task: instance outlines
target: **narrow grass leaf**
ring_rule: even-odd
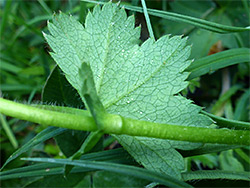
[[[245,62],[249,62],[249,59],[250,49],[246,48],[239,48],[237,49],[232,49],[224,51],[208,56],[195,60],[186,70],[186,71],[191,72],[187,80],[191,80],[197,77],[201,76],[210,72],[212,72],[222,68],[241,63]]]
[[[242,88],[242,85],[234,85],[221,96],[219,98],[215,104],[214,105],[211,111],[213,114],[217,115],[221,115],[223,114],[223,110],[226,103],[236,92]]]
[[[49,7],[47,6],[46,2],[42,0],[38,0],[38,1],[43,8],[47,13],[48,15],[52,15],[53,13]]]
[[[31,149],[36,145],[49,139],[66,131],[66,129],[54,127],[49,127],[39,133],[33,138],[20,148],[9,157],[2,167],[1,170],[9,163],[13,160],[15,159],[23,153]]]
[[[12,1],[13,0],[6,0],[3,14],[1,21],[0,30],[0,37],[2,38],[4,36],[3,33],[6,26],[6,24],[9,14],[10,16],[10,12]]]
[[[60,164],[78,166],[86,168],[90,168],[98,170],[102,170],[119,173],[122,174],[129,175],[143,179],[150,180],[156,182],[158,182],[164,185],[172,187],[193,187],[183,182],[172,177],[167,175],[163,175],[159,173],[151,171],[141,168],[132,166],[117,164],[105,162],[92,161],[78,160],[58,159],[40,158],[24,158],[21,160],[25,160],[37,162],[43,162]]]
[[[0,62],[1,67],[0,65],[1,72],[2,70],[7,71],[13,73],[17,73],[22,69],[19,67],[12,64],[14,63],[10,63],[6,61],[1,59]]]
[[[90,151],[91,150],[97,145],[101,138],[103,138],[103,133],[99,131],[94,131],[96,132],[91,132],[85,140],[83,144],[81,145],[80,149],[73,154],[70,158],[71,160],[80,159],[81,155],[82,155]],[[68,175],[72,169],[74,167],[72,166],[66,165],[65,168],[65,175]]]
[[[183,23],[185,23],[208,30],[213,32],[222,33],[228,33],[237,32],[250,31],[250,26],[246,27],[236,27],[224,25],[208,21],[193,17],[179,14],[170,12],[153,9],[148,9],[148,14],[166,19]],[[135,6],[127,5],[122,5],[124,4],[120,5],[129,10],[130,10],[138,12],[143,13],[143,8]],[[81,1],[93,3],[104,4],[103,2],[99,1],[85,0],[83,0]]]
[[[248,154],[250,154],[245,152],[242,150],[244,149],[238,148],[234,150],[237,154],[237,155],[241,156],[239,157],[241,158],[247,163],[250,165],[250,159]]]
[[[1,91],[21,91],[30,93],[31,92],[34,90],[34,87],[30,86],[26,84],[1,84]],[[37,86],[37,90],[39,90],[39,92],[42,88],[41,86]]]
[[[202,147],[192,150],[184,151],[180,151],[180,152],[184,157],[188,157],[193,156],[207,154],[219,152],[231,149],[239,148],[243,146],[239,145],[234,145],[218,144],[213,144],[208,143],[204,144]]]
[[[250,130],[250,123],[248,122],[239,121],[235,120],[228,119],[214,115],[205,111],[200,112],[208,116],[215,121],[217,126],[222,127],[233,129],[240,130]]]
[[[238,120],[247,119],[247,115],[249,119],[250,118],[248,113],[247,112],[249,109],[250,102],[249,104],[250,96],[250,89],[249,89],[247,90],[246,90],[244,94],[240,97],[237,103],[235,108],[234,119]],[[245,119],[244,114],[246,117]],[[245,110],[245,113],[244,112]]]
[[[220,179],[237,180],[241,180],[250,181],[250,176],[249,172],[234,172],[218,170],[202,170],[204,171],[200,171],[188,172],[182,173],[182,176],[185,181],[197,180],[210,179],[210,180],[215,179]]]
[[[0,180],[4,180],[16,178],[34,177],[41,176],[45,176],[59,174],[64,174],[64,169],[63,165],[59,164],[45,163],[41,164],[34,164],[27,166],[13,169],[1,172],[0,173]],[[134,162],[130,155],[123,149],[119,148],[117,149],[104,151],[87,154],[84,155],[80,158],[84,160],[106,161],[112,162],[115,163],[130,164],[134,164]],[[72,173],[83,172],[93,171],[93,169],[79,167],[75,167],[72,171]]]
[[[15,149],[18,147],[18,143],[15,136],[8,123],[5,116],[0,113],[0,121],[2,125],[2,126],[6,133],[8,138]]]
[[[148,13],[146,4],[145,0],[141,0],[141,1],[143,8],[143,12],[146,20],[147,26],[149,33],[150,37],[154,39],[155,39],[152,27]]]

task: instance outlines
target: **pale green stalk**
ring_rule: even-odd
[[[154,39],[155,39],[152,27],[149,16],[147,10],[147,8],[145,0],[141,0],[141,1],[143,8],[144,15],[146,20],[147,26],[149,33],[150,37]]]
[[[215,129],[210,128],[192,127],[156,123],[125,118],[118,115],[108,114],[103,122],[103,132],[110,134],[115,134],[119,135],[124,134],[134,136],[138,136],[158,138],[176,140],[188,141],[192,142],[213,143],[225,144],[242,145],[250,145],[250,131],[244,130]],[[79,130],[90,131],[96,131],[97,129],[93,118],[89,116],[77,115],[46,110],[37,108],[0,98],[0,113],[10,116],[37,123],[66,128]]]

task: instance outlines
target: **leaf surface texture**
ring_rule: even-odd
[[[81,88],[82,80],[78,73],[79,68],[83,62],[87,62],[91,67],[93,74],[97,92],[101,101],[108,113],[119,114],[125,117],[161,123],[190,126],[207,126],[211,123],[210,119],[199,113],[201,108],[191,103],[191,101],[179,95],[180,91],[187,87],[188,83],[184,80],[188,77],[188,73],[183,71],[190,65],[191,61],[187,60],[190,54],[190,46],[185,45],[187,39],[180,36],[164,36],[156,41],[150,38],[140,45],[140,27],[134,27],[135,21],[133,16],[127,17],[125,10],[107,2],[102,8],[98,4],[93,11],[88,13],[85,23],[85,27],[77,21],[74,17],[66,15],[62,13],[54,17],[53,22],[48,24],[50,35],[45,34],[45,37],[53,51],[51,55],[65,74],[67,79],[79,92]],[[185,149],[186,147],[193,148],[199,147],[201,144],[139,137],[119,136],[114,135],[117,139],[124,147],[137,161],[149,169],[164,173],[181,179],[181,172],[184,168],[183,157],[173,148]]]

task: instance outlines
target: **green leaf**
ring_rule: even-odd
[[[81,156],[86,153],[91,151],[92,150],[97,149],[95,148],[102,150],[103,148],[103,133],[100,131],[95,131],[90,133],[85,140],[81,145],[78,150],[74,152],[70,158],[71,160],[80,159]],[[74,167],[72,166],[65,166],[65,175],[68,175],[72,169]],[[71,142],[70,144],[72,144]]]
[[[3,13],[1,21],[0,30],[0,34],[1,38],[2,38],[4,30],[5,30],[7,19],[8,21],[8,16],[10,15],[9,13],[11,8],[12,2],[12,0],[10,0],[5,3],[5,4]]]
[[[77,185],[82,183],[87,180],[85,179],[86,173],[79,173],[75,174],[71,174],[66,177],[68,178],[66,178],[61,175],[52,175],[45,177],[47,178],[42,178],[37,181],[31,183],[25,186],[26,187],[34,188],[35,187],[77,187]]]
[[[119,139],[118,140],[131,155],[144,166],[149,169],[165,174],[168,174],[174,177],[179,178],[180,178],[180,172],[184,170],[184,163],[183,158],[180,153],[175,150],[171,145],[171,144],[168,140],[154,139],[150,139],[142,137],[133,137],[127,136],[122,136],[116,137]]]
[[[128,175],[146,180],[158,182],[164,185],[172,187],[193,187],[183,182],[172,177],[167,175],[163,175],[159,173],[148,170],[141,168],[132,166],[117,164],[105,162],[94,161],[76,160],[60,159],[40,158],[23,158],[23,160],[26,160],[40,162],[45,162],[58,164],[71,165],[78,166],[86,168],[90,168],[98,170],[103,170],[111,172],[119,173],[121,174]]]
[[[55,104],[64,106],[75,107],[82,107],[84,106],[81,99],[79,95],[75,90],[69,83],[65,77],[60,69],[56,66],[48,78],[43,89],[42,96],[42,100],[43,102]]]
[[[7,136],[11,143],[14,148],[17,149],[18,145],[18,143],[14,134],[6,119],[6,117],[2,114],[0,112],[0,121],[5,132],[6,132]]]
[[[186,159],[188,163],[191,163],[187,166],[190,166],[192,169],[192,165],[193,167],[192,163],[195,163],[198,168],[202,168],[202,167],[206,168],[208,167],[210,169],[216,169],[216,168],[218,165],[218,159],[217,155],[213,153],[214,154],[207,154],[195,156],[187,158]],[[187,169],[187,171],[191,171],[191,169]]]
[[[100,130],[98,131],[102,131],[104,121],[103,123],[104,118],[105,120],[106,111],[98,96],[95,85],[92,71],[90,67],[87,63],[82,63],[82,65],[80,69],[79,70],[79,75],[82,80],[81,94],[81,96],[83,96],[90,111],[97,125]]]
[[[239,180],[243,180],[250,181],[250,177],[249,172],[235,172],[220,170],[204,170],[202,171],[186,172],[182,174],[183,179],[186,181],[195,180],[210,179],[224,179]]]
[[[213,46],[218,47],[218,49],[223,48],[230,48],[228,49],[234,48],[238,48],[237,39],[236,41],[235,35],[231,34],[221,34],[204,30],[200,28],[196,28],[190,33],[189,34],[189,40],[191,45],[192,43],[192,52],[190,57],[193,58],[197,59],[208,55]],[[214,22],[218,22],[229,25],[233,25],[229,17],[221,11],[220,10],[216,10],[211,13],[207,18],[209,21]]]
[[[56,136],[55,138],[56,142],[58,145],[60,149],[66,157],[70,157],[71,156],[76,152],[77,152],[88,135],[88,132],[83,131],[71,130],[70,129],[61,134]]]
[[[64,169],[63,165],[57,164],[45,163],[43,164],[34,164],[27,166],[1,172],[0,173],[0,181],[5,180],[18,178],[33,177],[49,176],[52,175],[64,174]],[[125,150],[121,148],[117,149],[104,151],[94,153],[86,154],[81,157],[81,159],[86,160],[107,161],[117,163],[130,164],[134,164],[133,160]],[[72,171],[72,173],[85,172],[93,171],[93,169],[77,167],[75,167]]]
[[[220,128],[221,127],[225,127],[233,129],[241,130],[245,130],[250,129],[250,123],[241,121],[233,120],[228,119],[213,115],[213,114],[203,111],[202,112],[202,113],[208,116],[214,120]],[[246,100],[245,102],[247,103]]]
[[[148,14],[166,19],[179,22],[186,23],[193,25],[200,28],[208,30],[213,32],[222,33],[226,33],[237,32],[248,31],[250,30],[250,26],[246,27],[236,27],[224,25],[200,19],[193,17],[175,13],[164,11],[153,9],[148,9]],[[127,5],[121,5],[126,9],[138,12],[143,13],[143,8],[135,6]],[[104,3],[100,1],[86,0],[82,0],[82,1],[94,3],[102,4]]]
[[[84,105],[79,95],[75,89],[71,86],[65,77],[60,69],[56,66],[48,78],[43,89],[42,96],[42,101],[46,103],[50,103],[60,105],[72,107],[83,107]],[[55,139],[58,145],[65,156],[69,157],[75,153],[81,146],[81,145],[87,136],[88,134],[87,132],[74,130],[68,130],[63,133],[55,137]],[[66,110],[61,112],[63,112],[67,112],[72,108],[67,108],[59,107],[54,106],[49,108],[57,109],[60,113],[62,109]],[[77,114],[79,110],[73,110],[73,108],[70,112],[70,113]],[[41,106],[41,107],[46,109],[49,106]]]
[[[199,155],[212,153],[219,152],[231,149],[239,148],[243,146],[232,145],[220,144],[211,144],[207,143],[205,144],[201,147],[193,150],[184,151],[180,151],[183,156],[186,157]]]
[[[167,123],[176,125],[197,126],[208,126],[212,121],[204,115],[199,114],[201,108],[191,103],[192,102],[177,94],[189,84],[183,80],[187,79],[188,73],[182,72],[191,64],[187,59],[190,54],[190,46],[186,46],[186,38],[183,39],[179,36],[171,37],[165,36],[156,41],[149,39],[140,46],[139,45],[140,27],[134,28],[134,16],[127,17],[124,9],[120,9],[115,5],[109,3],[104,5],[102,10],[98,4],[94,9],[92,13],[88,13],[85,24],[85,28],[71,16],[61,13],[53,18],[53,23],[49,23],[48,27],[51,35],[44,34],[49,44],[53,50],[51,54],[59,66],[64,72],[67,79],[80,94],[83,81],[83,78],[77,73],[83,62],[87,62],[90,66],[92,70],[97,94],[108,113],[119,114],[125,117],[129,118],[162,123]],[[200,146],[200,144],[193,144],[186,142],[178,142],[156,139],[120,136],[115,136],[119,141],[133,156],[137,161],[148,168],[181,178],[180,172],[183,167],[183,160],[181,156],[170,144],[177,148],[195,148]],[[129,147],[140,148],[140,152],[132,151]],[[147,157],[154,158],[154,160],[148,160]],[[165,166],[164,170],[161,166]]]
[[[232,169],[234,170],[232,171],[238,172],[242,172],[244,171],[244,167],[243,166],[238,160],[238,159],[233,156],[233,150],[227,150],[229,151],[224,151],[220,153],[219,157],[219,161],[221,169],[224,170],[228,171]]]
[[[144,180],[130,176],[121,176],[120,174],[112,172],[102,171],[97,171],[93,176],[93,187],[103,188],[112,187],[128,187],[133,188],[140,187],[144,187],[150,182],[146,180]]]
[[[238,120],[249,121],[250,116],[249,115],[249,108],[250,102],[249,104],[250,94],[250,89],[246,90],[244,94],[240,97],[237,103],[235,108],[234,119]]]
[[[221,96],[220,97],[214,105],[212,109],[211,110],[212,113],[216,115],[222,115],[224,111],[224,107],[227,101],[239,90],[244,86],[241,85],[235,85],[233,86],[229,89]]]
[[[87,63],[83,63],[80,69],[79,70],[79,74],[83,81],[80,95],[81,94],[84,98],[89,109],[97,125],[99,130],[90,133],[84,142],[79,149],[79,150],[74,153],[70,159],[79,159],[81,155],[92,150],[103,136],[103,130],[102,132],[104,120],[105,119],[106,111],[101,102],[97,94],[94,82],[92,71],[90,67]],[[65,169],[65,174],[67,174],[71,171],[72,167],[73,166],[66,166]],[[101,144],[98,145],[102,145],[102,142]]]
[[[249,60],[250,49],[246,48],[240,48],[236,49],[232,49],[224,51],[208,56],[196,60],[188,67],[187,71],[191,72],[191,73],[188,78],[188,80],[201,76],[210,72],[212,72],[225,67],[244,62],[248,62]]]
[[[20,148],[11,155],[4,164],[1,169],[1,170],[9,163],[13,160],[15,159],[23,153],[29,150],[35,146],[36,145],[49,139],[66,131],[66,129],[54,127],[49,127],[39,133],[33,138]]]

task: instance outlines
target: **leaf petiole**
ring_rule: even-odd
[[[249,134],[250,136],[250,131],[246,130],[215,129],[209,128],[195,127],[191,127],[176,125],[163,124],[132,119],[122,117],[122,116],[112,114],[108,114],[105,119],[103,123],[104,127],[103,129],[104,133],[122,135],[120,134],[124,134],[134,136],[140,136],[174,140],[195,142],[208,143],[228,144],[237,145],[249,145],[250,143]],[[10,116],[18,118],[24,120],[47,125],[60,127],[72,129],[90,131],[94,131],[98,130],[94,120],[91,116],[87,115],[80,115],[65,113],[56,112],[37,108],[0,98],[0,113]]]

